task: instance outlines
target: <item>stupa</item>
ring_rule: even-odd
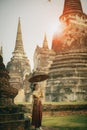
[[[55,101],[53,102],[62,101],[87,101],[87,15],[83,13],[83,12],[80,0],[65,0],[63,13],[60,17],[60,21],[64,24],[64,28],[61,34],[61,36],[57,33],[54,34],[52,44],[52,48],[56,53],[55,59],[54,59],[52,64],[50,68],[49,69],[49,73],[50,77],[47,83],[46,91],[45,96],[46,94],[46,101]]]
[[[2,56],[0,54],[0,130],[24,130],[25,125],[24,122],[24,116],[22,112],[20,112],[20,110],[18,106],[14,104],[14,99],[18,92],[19,91],[15,88],[14,88],[11,86],[10,85],[9,81],[10,77],[8,72],[4,65]]]
[[[26,83],[28,82],[26,77],[30,74],[31,70],[30,64],[25,52],[24,49],[22,37],[21,24],[20,19],[19,17],[18,22],[17,33],[15,47],[13,53],[13,55],[11,59],[8,63],[7,66],[7,70],[9,71],[10,79],[10,84],[15,88],[17,88],[19,93],[18,94],[18,99],[16,96],[15,101],[18,102],[28,101],[28,100],[26,95],[28,94],[29,96],[29,84]],[[22,95],[24,95],[21,97],[20,92],[23,91]],[[23,97],[24,97],[23,99],[21,98]]]
[[[49,49],[48,45],[47,36],[46,38],[46,33],[45,33],[42,47],[39,47],[37,44],[34,54],[34,71],[40,71],[48,73],[49,69],[50,66],[54,57],[55,53],[52,49]]]

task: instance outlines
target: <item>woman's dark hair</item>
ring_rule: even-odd
[[[35,90],[35,86],[38,84],[34,83],[30,85],[30,87],[32,90],[33,92]]]

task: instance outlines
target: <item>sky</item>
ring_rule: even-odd
[[[35,49],[38,44],[41,48],[43,43],[44,37],[45,32],[47,37],[49,48],[51,48],[52,42],[52,38],[53,34],[56,30],[59,25],[60,25],[59,21],[59,17],[60,17],[63,11],[64,0],[24,0],[0,0],[0,46],[3,46],[3,58],[5,65],[9,62],[11,57],[12,57],[12,53],[14,50],[16,39],[17,30],[18,22],[18,18],[20,17],[21,24],[22,36],[23,44],[26,55],[28,58],[30,62],[31,67],[33,70],[33,58]],[[83,8],[83,12],[87,14],[87,0],[81,0],[82,6]]]

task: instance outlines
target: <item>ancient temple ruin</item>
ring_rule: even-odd
[[[22,39],[22,35],[21,28],[20,18],[19,17],[17,32],[16,41],[14,50],[13,55],[10,61],[9,63],[8,61],[7,68],[9,72],[10,78],[11,76],[10,80],[10,84],[15,88],[17,88],[19,93],[17,94],[19,94],[18,99],[16,96],[15,100],[20,102],[23,101],[28,101],[29,97],[28,98],[29,94],[29,83],[27,77],[30,73],[31,71],[30,64],[25,52],[24,51],[23,43]]]
[[[45,90],[45,100],[48,101],[52,101],[56,102],[61,101],[87,101],[87,72],[87,14],[84,13],[82,8],[81,1],[79,0],[65,0],[64,3],[64,7],[62,15],[59,18],[64,27],[62,32],[60,36],[57,31],[56,33],[55,31],[52,42],[52,47],[53,48],[49,49],[47,40],[46,35],[46,33],[44,37],[43,46],[41,47],[37,46],[35,50],[34,57],[34,71],[39,71],[49,73],[50,78],[48,79],[47,84]],[[10,62],[8,62],[7,67],[10,77],[11,77],[10,82],[11,85],[19,90],[23,90],[25,97],[26,98],[22,101],[28,101],[30,92],[29,87],[28,77],[31,72],[29,61],[25,54],[23,46],[21,28],[20,20],[19,18],[18,27],[16,41],[14,52]]]
[[[0,56],[0,130],[24,130],[25,126],[24,115],[20,110],[18,106],[14,104],[14,99],[17,94],[18,94],[18,90],[17,89],[12,87],[9,82],[10,77],[8,72],[3,63],[3,59],[1,55]]]
[[[39,70],[37,71],[47,72],[48,74],[49,68],[54,58],[55,52],[53,50],[49,49],[48,44],[47,38],[45,33],[42,47],[39,47],[37,44],[37,46],[34,53],[34,71]]]
[[[50,65],[51,65],[55,55],[55,52],[51,49],[49,49],[48,44],[47,38],[45,33],[43,42],[42,47],[39,47],[37,44],[37,46],[34,53],[34,71],[40,72],[44,72],[48,74]],[[46,87],[46,81],[42,81],[44,82],[40,82],[42,88],[45,95],[45,93]],[[45,98],[43,99],[45,102]],[[44,98],[45,96],[44,94]]]
[[[49,73],[50,77],[47,83],[46,90],[46,94],[45,92],[46,97],[45,101],[55,101],[53,102],[62,101],[87,101],[87,16],[83,11],[80,0],[65,0],[63,13],[60,17],[60,21],[64,24],[64,29],[60,37],[58,33],[56,33],[54,34],[52,44],[52,48],[56,53],[55,59],[53,61],[50,68],[49,69]]]

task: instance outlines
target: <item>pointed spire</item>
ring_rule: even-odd
[[[45,32],[43,44],[43,48],[48,49],[48,43],[46,35],[46,34]]]
[[[72,14],[83,14],[83,12],[81,2],[80,0],[65,0],[64,5],[63,13],[61,17],[59,18],[61,19],[65,16]]]
[[[21,28],[20,18],[19,16],[18,25],[17,31],[16,42],[14,52],[23,52],[24,54],[24,51],[22,39],[22,35]]]
[[[0,48],[0,55],[3,56],[3,48],[1,43]]]
[[[72,13],[70,12],[74,13],[72,12],[79,13],[83,13],[83,12],[80,0],[65,0],[64,8],[63,13],[63,14]]]

